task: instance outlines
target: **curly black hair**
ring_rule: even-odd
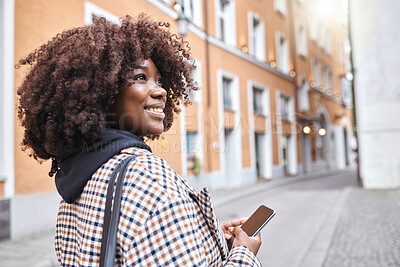
[[[191,77],[189,62],[194,62],[189,53],[188,43],[168,30],[169,23],[153,21],[143,14],[135,19],[129,16],[121,18],[121,25],[112,23],[103,18],[93,18],[93,24],[67,30],[59,34],[23,59],[16,65],[17,69],[22,65],[31,65],[31,68],[17,92],[20,97],[18,111],[18,116],[25,129],[22,150],[31,149],[30,155],[40,162],[53,157],[52,176],[57,168],[54,158],[63,153],[80,151],[86,143],[94,142],[102,130],[107,127],[106,116],[118,92],[132,85],[134,81],[131,75],[134,67],[151,58],[157,67],[164,81],[163,87],[167,92],[167,100],[165,108],[164,132],[172,126],[174,112],[179,112],[179,106],[182,101],[186,104],[189,102],[186,90],[198,90],[197,86]],[[149,136],[151,140],[157,136]]]

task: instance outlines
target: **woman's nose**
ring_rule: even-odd
[[[152,96],[154,98],[162,98],[165,103],[166,101],[167,91],[162,87],[158,85],[155,85],[152,89],[151,97]]]

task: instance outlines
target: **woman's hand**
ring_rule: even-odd
[[[256,255],[261,245],[261,236],[259,232],[255,237],[250,237],[238,226],[240,226],[245,222],[246,222],[248,218],[240,218],[231,221],[225,222],[221,224],[221,227],[224,233],[225,239],[228,240],[235,234],[235,238],[232,247],[239,245],[243,245],[250,249],[255,255]]]
[[[233,243],[232,248],[238,245],[243,245],[245,246],[255,254],[256,256],[261,245],[261,236],[259,232],[255,237],[249,237],[246,232],[245,232],[239,227],[234,227],[232,231],[231,230],[231,234],[235,236],[234,242]]]
[[[231,231],[233,231],[233,228],[236,227],[240,226],[245,222],[246,222],[248,218],[241,218],[237,219],[222,223],[221,226],[222,229],[224,233],[225,239],[228,240],[232,237],[232,235]]]

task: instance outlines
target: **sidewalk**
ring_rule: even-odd
[[[375,267],[400,266],[400,189],[392,190],[366,190],[359,188],[350,188],[346,200],[345,205],[338,220],[334,236],[331,241],[330,247],[325,258],[324,266],[329,267],[335,267],[339,266],[344,267]]]
[[[0,242],[0,267],[48,267],[59,266],[55,253],[54,246],[54,229],[50,229],[49,231],[39,233],[15,240],[4,241]]]

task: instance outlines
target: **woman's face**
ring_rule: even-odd
[[[114,103],[111,108],[111,110],[116,116],[117,128],[131,132],[139,136],[158,135],[162,133],[164,129],[163,120],[165,116],[164,111],[167,94],[166,91],[162,86],[162,78],[151,58],[144,61],[143,65],[135,67],[132,75],[134,82],[131,86],[122,91],[117,95]]]

